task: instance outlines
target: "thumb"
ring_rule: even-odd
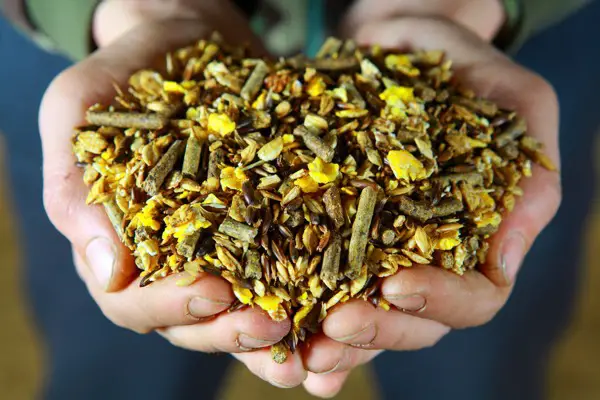
[[[44,204],[50,219],[57,229],[69,239],[78,255],[86,262],[77,269],[87,285],[98,285],[108,291],[120,290],[129,284],[137,271],[129,252],[120,242],[102,206],[88,206],[85,202],[88,190],[83,182],[81,170],[75,165],[76,161],[72,153],[72,143],[73,127],[84,124],[84,115],[87,108],[97,102],[109,103],[114,95],[113,83],[125,84],[132,72],[154,64],[157,58],[170,50],[187,45],[212,32],[212,28],[198,20],[170,20],[140,25],[112,44],[100,50],[84,61],[63,72],[51,84],[43,98],[40,111],[39,124],[43,150]],[[246,34],[244,40],[252,36]]]

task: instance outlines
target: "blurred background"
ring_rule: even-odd
[[[68,243],[50,226],[42,207],[41,152],[37,124],[37,112],[43,92],[53,77],[68,65],[66,59],[43,52],[18,33],[0,16],[0,169],[0,266],[3,272],[0,281],[0,317],[2,321],[0,332],[0,399],[35,399],[45,378],[54,373],[46,367],[49,354],[45,349],[50,347],[58,352],[70,344],[57,332],[49,331],[48,326],[61,327],[60,321],[47,324],[54,314],[40,311],[38,306],[63,307],[75,316],[82,305],[72,304],[69,293],[56,293],[47,289],[55,279],[72,280],[79,291],[84,291],[71,264]],[[600,3],[596,2],[569,19],[533,38],[522,48],[516,58],[522,63],[540,73],[554,85],[561,101],[561,139],[565,200],[559,214],[548,230],[560,231],[566,239],[555,245],[564,247],[565,259],[560,267],[577,278],[573,316],[567,321],[568,327],[549,359],[548,391],[550,399],[600,399],[600,301],[600,196],[594,189],[599,187],[598,136],[600,129]],[[284,394],[292,398],[308,398],[301,389],[286,392],[269,387],[240,368],[235,368],[222,389],[222,398],[251,400],[277,398]],[[373,398],[377,395],[370,370],[362,369],[355,372],[339,398]],[[77,368],[76,360],[62,358],[62,362],[72,362],[72,368]],[[101,313],[96,307],[92,312]],[[33,273],[38,279],[30,279]]]

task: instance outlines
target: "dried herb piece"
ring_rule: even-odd
[[[397,199],[397,205],[399,210],[403,213],[422,222],[425,222],[433,218],[441,218],[453,215],[463,210],[463,204],[458,199],[452,198],[444,199],[436,205],[428,204],[424,202],[415,201],[406,196],[402,196]]]
[[[120,240],[124,242],[124,236],[122,227],[122,223],[124,214],[113,199],[104,203],[105,210],[109,219],[115,230]]]
[[[344,211],[343,211],[340,193],[339,189],[335,186],[331,186],[323,195],[323,200],[327,213],[331,219],[336,229],[340,229],[345,223]]]
[[[252,242],[258,233],[258,229],[236,221],[227,217],[219,227],[219,232],[223,233],[229,236],[242,241],[247,242]]]
[[[177,244],[177,252],[181,255],[187,259],[189,259],[193,257],[196,247],[202,233],[201,231],[196,231],[188,236]]]
[[[202,152],[203,148],[203,143],[197,139],[194,135],[191,135],[187,142],[183,163],[182,173],[186,176],[193,178],[195,178],[198,172],[198,169],[200,165]]]
[[[176,140],[171,146],[167,152],[163,155],[159,161],[150,172],[143,185],[144,190],[151,196],[158,194],[160,187],[167,176],[173,169],[182,152],[184,142],[180,140]]]
[[[337,281],[340,277],[339,270],[340,260],[342,248],[342,237],[338,234],[334,234],[324,253],[322,267],[320,275],[321,279],[330,290],[335,290],[337,286]]]
[[[343,43],[340,39],[333,37],[328,37],[322,46],[316,54],[316,58],[321,58],[332,57],[336,55],[342,47]]]
[[[220,165],[224,163],[225,157],[225,153],[222,149],[218,149],[210,153],[208,167],[207,178],[219,178],[220,174]]]
[[[329,145],[320,137],[312,132],[309,131],[305,126],[299,126],[295,128],[294,134],[301,136],[304,142],[305,146],[325,162],[331,162],[334,156],[335,150]]]
[[[145,129],[155,130],[164,128],[168,120],[163,115],[148,113],[122,112],[112,112],[88,111],[86,115],[87,122],[93,125],[108,127]]]
[[[368,235],[369,229],[375,208],[377,196],[377,192],[372,187],[366,187],[360,194],[356,215],[352,228],[352,233],[349,247],[348,266],[344,274],[350,279],[357,279],[359,278],[365,256],[365,252],[368,241]]]
[[[241,96],[244,100],[249,101],[253,100],[261,89],[264,80],[268,73],[268,68],[267,64],[263,60],[259,60],[243,87],[241,91]]]

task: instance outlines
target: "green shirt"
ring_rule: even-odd
[[[91,31],[93,13],[100,0],[0,0],[0,7],[4,6],[4,10],[11,21],[22,28],[44,48],[57,51],[65,54],[74,60],[82,59],[94,49]],[[506,9],[507,23],[501,34],[502,47],[511,51],[515,50],[531,35],[559,21],[591,0],[503,0]],[[288,19],[278,23],[279,29],[264,32],[265,41],[268,47],[278,52],[284,50],[282,42],[313,48],[321,39],[322,31],[305,28],[310,24],[318,23],[322,16],[314,12],[318,0],[277,0],[270,0],[269,3],[278,9],[278,4],[288,10],[293,7],[295,12],[288,12]],[[258,29],[265,28],[258,14],[254,25]],[[24,2],[21,10],[15,10],[15,5]]]

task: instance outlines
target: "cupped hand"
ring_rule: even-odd
[[[220,1],[218,9],[177,9],[146,11],[142,16],[133,8],[125,8],[120,19],[108,18],[116,12],[109,7],[129,2],[106,1],[99,9],[96,18],[95,36],[100,49],[89,57],[60,74],[52,83],[45,94],[40,111],[40,129],[43,148],[44,204],[52,223],[71,242],[77,271],[104,314],[115,324],[140,333],[157,331],[175,345],[188,349],[207,352],[225,352],[234,354],[246,364],[251,371],[272,383],[282,386],[298,385],[305,379],[305,373],[298,353],[282,365],[274,365],[267,347],[281,340],[290,330],[290,321],[275,322],[259,309],[248,309],[233,313],[223,313],[235,300],[228,283],[215,276],[205,275],[188,287],[176,287],[177,275],[168,277],[143,288],[139,287],[139,273],[128,250],[121,245],[102,208],[85,204],[87,189],[83,182],[81,170],[76,165],[71,150],[74,127],[83,124],[86,108],[97,102],[109,102],[114,96],[113,82],[126,87],[128,78],[134,71],[152,65],[169,51],[190,44],[215,30],[221,31],[227,42],[236,43],[252,42],[255,48],[259,46],[239,12]],[[110,35],[113,27],[120,35]],[[151,1],[147,4],[173,3]],[[180,1],[176,3],[205,3]]]
[[[547,225],[556,213],[561,197],[559,174],[534,166],[532,178],[525,178],[521,186],[525,194],[517,203],[512,213],[506,215],[499,230],[491,239],[487,261],[479,271],[470,271],[460,276],[435,266],[420,266],[400,270],[396,275],[384,279],[380,293],[396,308],[386,312],[361,301],[353,301],[337,307],[324,321],[323,335],[314,338],[304,355],[305,365],[309,371],[321,374],[310,374],[304,385],[313,394],[330,397],[340,389],[348,372],[353,368],[370,360],[383,350],[414,350],[434,345],[450,330],[478,326],[490,321],[503,306],[509,297],[523,259],[542,229]],[[546,154],[559,166],[558,133],[558,105],[556,96],[550,85],[540,77],[515,63],[471,32],[445,19],[406,17],[365,26],[355,36],[361,44],[379,44],[383,47],[402,49],[416,48],[445,50],[452,61],[460,83],[473,89],[478,95],[492,99],[503,107],[516,110],[528,121],[528,133],[544,144]]]

